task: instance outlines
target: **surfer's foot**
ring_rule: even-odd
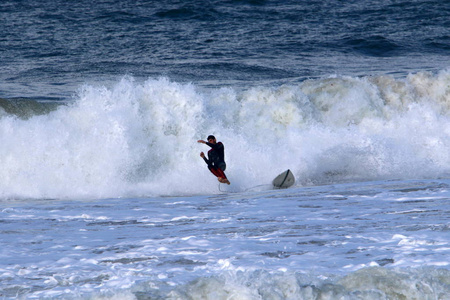
[[[230,181],[229,183],[228,179],[220,177],[218,177],[218,181],[222,183],[226,183],[226,184],[230,185]]]
[[[226,178],[224,178],[220,177],[219,180],[222,184],[223,183],[230,185],[230,183],[228,179]]]

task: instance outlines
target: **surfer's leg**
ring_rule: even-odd
[[[208,167],[211,172],[218,178],[219,182],[223,183],[230,184],[230,183],[227,178],[223,171],[219,168],[215,167]]]
[[[217,177],[221,177],[221,175],[218,171],[219,169],[215,167],[211,167],[213,166],[207,168],[211,171],[212,175],[213,174]]]
[[[217,173],[220,175],[216,177],[218,177],[220,182],[228,184],[230,184],[230,183],[222,169],[218,168],[217,169]]]
[[[225,179],[227,178],[225,174],[222,170],[222,169],[219,168],[215,169],[218,171],[216,172],[220,175],[217,177],[221,177]]]

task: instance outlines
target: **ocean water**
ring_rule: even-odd
[[[36,1],[1,1],[0,7],[0,299],[416,299],[450,299],[450,5],[449,1],[231,1]],[[198,154],[209,147],[195,141],[213,133],[225,146],[229,186],[218,184]],[[291,189],[273,189],[271,179],[289,168],[297,180]]]

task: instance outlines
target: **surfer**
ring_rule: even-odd
[[[224,160],[224,145],[220,142],[216,142],[216,138],[212,135],[207,137],[207,141],[202,140],[198,140],[198,143],[202,143],[207,145],[212,148],[208,151],[208,159],[202,151],[200,155],[208,165],[208,169],[217,177],[219,182],[228,184],[229,185],[230,183],[226,176],[224,172],[226,168],[226,164]]]

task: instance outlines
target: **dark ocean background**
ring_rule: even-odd
[[[198,1],[85,1],[39,0],[15,1],[4,0],[0,4],[0,97],[9,99],[18,97],[46,100],[70,99],[79,85],[85,83],[114,81],[125,74],[144,79],[165,76],[177,82],[192,82],[204,86],[240,86],[280,84],[335,74],[357,76],[365,76],[379,74],[402,76],[421,71],[438,71],[449,67],[450,37],[450,1],[417,0],[409,1],[392,0],[382,1],[365,0],[351,1],[266,1],[262,0]]]

